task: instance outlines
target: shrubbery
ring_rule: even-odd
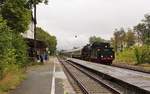
[[[131,63],[129,62],[134,62],[134,55],[133,48],[128,48],[124,49],[124,51],[117,53],[116,58],[119,62],[126,62]]]
[[[0,4],[0,94],[4,91],[4,92],[8,90],[13,86],[16,86],[17,82],[18,84],[21,78],[22,73],[23,66],[24,67],[26,66],[28,61],[27,56],[27,47],[25,42],[23,38],[20,34],[20,33],[24,33],[28,28],[28,27],[32,20],[33,21],[31,13],[32,13],[32,9],[33,1],[29,0],[2,0]],[[47,2],[47,0],[39,0],[35,3],[40,3],[44,1]],[[6,81],[3,80],[7,79],[6,80]]]
[[[20,34],[17,34],[13,33],[13,31],[8,28],[10,27],[7,27],[6,22],[0,18],[0,76],[1,80],[9,71],[12,71],[12,69],[17,70],[18,70],[19,67],[24,67],[27,62],[27,50],[26,50],[27,48],[25,43],[23,39]],[[14,67],[16,68],[13,68]]]
[[[150,65],[150,46],[146,45],[139,47],[135,47],[134,52],[136,63],[137,64],[149,63]]]
[[[121,52],[117,53],[117,58],[116,56],[117,61],[121,62],[125,62],[129,63],[138,64],[149,63],[150,65],[150,46],[146,45],[144,45],[140,47],[136,46],[134,46],[130,48],[126,48]]]
[[[23,38],[20,34],[14,35],[15,39],[14,37],[12,43],[13,44],[13,48],[15,49],[15,57],[17,61],[16,64],[22,66],[20,67],[25,67],[28,62],[26,61],[28,61],[27,58],[27,46]]]

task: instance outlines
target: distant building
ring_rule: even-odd
[[[29,29],[25,32],[20,35],[23,35],[24,38],[34,39],[34,31],[33,24],[32,22],[29,26]]]

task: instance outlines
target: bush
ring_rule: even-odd
[[[1,19],[3,18],[0,18],[0,76],[1,80],[4,74],[4,72],[7,68],[6,67],[8,62],[6,61],[10,61],[9,60],[10,57],[11,59],[12,62],[13,60],[10,56],[8,59],[7,57],[8,53],[9,54],[8,52],[11,48],[12,50],[12,37],[11,30],[6,26],[6,22]]]
[[[27,46],[24,40],[21,35],[18,34],[13,36],[16,38],[13,38],[12,42],[14,50],[15,48],[15,52],[16,60],[17,60],[16,64],[20,65],[21,67],[25,67],[28,62],[27,59]]]
[[[13,65],[20,67],[24,67],[27,63],[27,48],[26,44],[23,39],[21,35],[18,32],[18,34],[13,32],[13,31],[8,28],[10,27],[7,27],[6,22],[0,18],[0,76],[1,80],[9,71],[12,71],[11,66],[15,66]],[[16,70],[18,69],[13,69]]]
[[[23,39],[21,35],[13,32],[6,24],[6,20],[5,22],[0,16],[0,94],[4,94],[10,89],[12,89],[20,83],[24,78],[23,71],[22,72],[22,67],[24,67],[27,63],[27,49],[26,44]]]
[[[125,49],[121,52],[117,53],[116,59],[118,60],[116,61],[129,63],[134,63],[135,61],[134,52],[133,48],[127,48]]]
[[[135,47],[134,52],[136,61],[136,65],[137,64],[150,63],[150,46],[146,45],[139,47]]]
[[[144,45],[140,47],[136,46],[131,47],[133,48],[127,48],[123,50],[123,51],[118,53],[116,57],[117,61],[122,62],[133,64],[137,64],[135,65],[139,64],[148,63],[150,64],[150,46],[146,45]]]

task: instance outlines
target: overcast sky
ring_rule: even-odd
[[[80,47],[88,43],[88,39],[89,37],[94,35],[99,36],[105,39],[109,39],[113,36],[113,32],[115,28],[118,28],[123,27],[126,29],[134,26],[144,18],[144,14],[149,13],[150,13],[150,0],[49,0],[49,4],[47,5],[42,4],[38,5],[38,9],[37,13],[38,19],[38,26],[42,27],[45,30],[49,33],[56,36],[58,41],[58,45],[57,46],[58,49],[70,49],[75,46]],[[77,38],[74,37],[77,35]]]

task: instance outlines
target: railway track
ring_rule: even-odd
[[[70,58],[67,59],[67,60],[78,66],[83,69],[86,74],[88,75],[92,74],[93,78],[96,80],[97,80],[103,84],[108,87],[110,87],[114,90],[121,94],[150,94],[150,74],[136,71],[126,69],[122,68],[120,68],[104,65],[93,63],[88,62],[81,60]]]
[[[80,88],[80,89],[83,93],[84,94],[121,94],[121,92],[119,89],[112,87],[114,86],[112,86],[108,84],[113,84],[108,82],[107,83],[101,78],[103,77],[99,77],[91,72],[86,70],[83,68],[77,65],[73,64],[73,63],[68,61],[64,61],[60,60],[60,61],[64,67],[64,68],[67,73],[68,76],[68,73],[71,77],[72,78],[73,78],[76,83]],[[77,94],[81,94],[81,93],[77,88]]]
[[[82,90],[81,89],[77,83],[72,77],[70,74],[71,73],[67,73],[69,72],[63,67],[64,72],[68,79],[73,88],[76,93],[77,94],[83,94]]]

